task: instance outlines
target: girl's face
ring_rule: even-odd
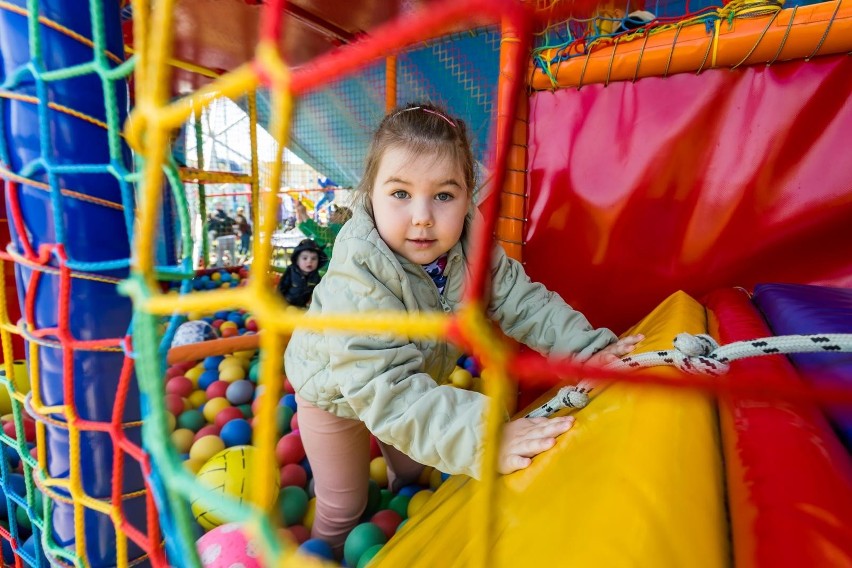
[[[414,155],[405,148],[388,148],[381,158],[371,196],[371,200],[375,221],[379,234],[392,251],[413,263],[428,264],[450,250],[460,239],[469,205],[469,192],[465,185],[462,169],[450,156],[442,156],[436,153]]]

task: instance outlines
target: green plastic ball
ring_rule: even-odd
[[[407,512],[409,503],[411,498],[406,495],[397,495],[391,499],[390,503],[388,508],[396,512],[405,520],[408,516]]]
[[[358,561],[357,568],[366,568],[370,562],[381,550],[384,545],[380,544],[376,544],[365,551],[361,556]]]
[[[285,526],[289,526],[301,523],[304,517],[308,507],[308,496],[304,489],[296,486],[288,486],[281,489],[279,500],[279,508]]]
[[[198,410],[194,409],[190,409],[181,413],[177,420],[177,427],[191,430],[193,432],[197,432],[207,423],[202,413]]]
[[[283,405],[279,405],[276,410],[276,423],[279,436],[283,436],[291,431],[290,425],[294,412],[289,406]]]
[[[391,490],[387,489],[380,489],[380,501],[379,510],[389,509],[390,503],[394,496]]]
[[[367,550],[376,545],[381,545],[385,543],[387,539],[384,533],[377,525],[367,522],[356,526],[347,537],[344,546],[344,558],[348,566],[357,566],[360,558]]]

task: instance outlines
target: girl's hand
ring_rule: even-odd
[[[507,474],[528,467],[531,463],[533,457],[549,449],[555,445],[556,437],[570,429],[575,421],[573,416],[553,418],[521,418],[507,423],[504,427],[498,462],[498,471],[502,474]]]
[[[641,334],[636,334],[622,338],[606,347],[589,358],[586,363],[602,366],[618,360],[627,355],[634,350],[637,344],[646,337]]]

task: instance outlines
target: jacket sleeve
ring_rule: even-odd
[[[341,385],[341,395],[376,437],[400,450],[419,463],[435,467],[443,472],[478,477],[483,444],[483,423],[488,401],[484,394],[438,385],[423,369],[423,354],[409,338],[390,334],[361,334],[348,335],[332,334],[327,335],[333,384]],[[405,310],[397,290],[391,289],[400,286],[400,278],[379,278],[370,265],[389,261],[373,248],[365,255],[351,250],[361,248],[350,239],[336,245],[345,248],[346,267],[337,274],[332,268],[324,279],[323,312],[364,312],[376,310],[401,312]]]
[[[497,246],[492,270],[493,276],[492,296],[489,308],[489,314],[507,335],[544,355],[555,354],[564,355],[573,354],[582,362],[617,339],[611,331],[605,328],[594,329],[584,315],[571,307],[556,293],[548,290],[544,285],[532,281],[525,273],[521,264],[507,257],[501,246]]]
[[[278,282],[277,289],[279,293],[284,297],[287,298],[287,293],[290,287],[290,281],[291,269],[289,266],[282,275]]]

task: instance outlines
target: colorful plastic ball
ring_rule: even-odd
[[[291,431],[296,431],[299,429],[298,422],[298,412],[295,412],[290,421],[290,427]]]
[[[221,279],[221,273],[217,272],[214,272],[214,273],[210,275],[210,279],[214,281],[220,281]]]
[[[254,318],[250,318],[244,322],[244,326],[247,330],[255,332],[258,331],[259,327],[256,320]]]
[[[286,394],[282,399],[284,405],[289,406],[295,413],[297,410],[297,405],[295,395],[291,394]]]
[[[194,390],[188,397],[187,399],[190,405],[195,409],[202,407],[207,401],[208,397],[205,391],[201,390]]]
[[[290,422],[295,412],[287,406],[279,405],[276,409],[276,421],[277,431],[279,435],[283,436],[291,431]]]
[[[296,524],[288,527],[279,529],[282,535],[291,539],[297,544],[303,543],[310,539],[310,532],[302,525]]]
[[[463,368],[457,367],[450,375],[449,379],[453,386],[464,390],[470,389],[473,383],[473,377],[470,372]]]
[[[382,510],[389,509],[390,503],[394,496],[391,490],[387,489],[380,489],[380,500],[379,509]]]
[[[284,378],[283,382],[285,394],[295,394],[295,389],[287,378]]]
[[[307,508],[303,520],[303,524],[308,530],[312,530],[316,512],[316,498],[309,498]]]
[[[233,326],[223,327],[220,332],[223,338],[234,337],[239,335],[239,327],[238,329],[234,323]],[[231,323],[233,322],[225,322],[225,324]]]
[[[421,472],[420,476],[418,478],[417,484],[423,487],[428,487],[431,474],[434,469],[430,466],[425,466]]]
[[[219,374],[219,379],[229,383],[245,379],[246,373],[244,369],[238,364],[230,364],[220,369]]]
[[[165,386],[165,392],[168,394],[175,394],[181,397],[189,397],[191,393],[196,389],[192,381],[184,376],[180,375],[169,379]]]
[[[278,477],[273,464],[258,461],[258,450],[251,446],[236,446],[219,452],[207,461],[198,472],[197,479],[214,494],[205,500],[199,499],[193,502],[191,508],[196,519],[203,529],[208,530],[223,523],[218,505],[223,500],[214,496],[226,495],[244,502],[250,499],[250,492],[256,489],[261,479],[268,480],[267,492],[273,497],[269,503],[270,508],[278,496]]]
[[[232,312],[227,316],[227,321],[235,324],[236,325],[241,326],[243,323],[244,316],[237,312]],[[226,280],[230,281],[230,274]]]
[[[203,366],[205,370],[218,370],[219,364],[224,360],[224,356],[220,355],[214,356],[209,356],[205,358],[203,362]]]
[[[258,545],[247,538],[239,524],[235,523],[229,523],[214,528],[199,538],[196,543],[201,563],[204,568],[230,568],[235,565],[244,568],[261,568]]]
[[[368,482],[368,496],[367,503],[364,514],[368,518],[374,515],[379,509],[381,502],[381,491],[380,489],[374,480],[370,479]]]
[[[307,474],[304,469],[298,464],[291,463],[283,466],[280,471],[280,487],[295,486],[303,488],[307,485]]]
[[[205,370],[202,365],[199,364],[189,369],[184,372],[184,376],[189,379],[197,386],[199,385],[201,375],[203,374]]]
[[[285,435],[281,438],[276,446],[276,455],[279,465],[284,465],[292,463],[296,464],[306,457],[300,434],[296,431]]]
[[[370,478],[375,481],[380,488],[384,488],[388,486],[388,478],[387,465],[385,459],[382,457],[377,457],[370,461]]]
[[[411,498],[407,496],[401,495],[397,495],[391,499],[390,503],[388,508],[397,512],[403,518],[407,518],[408,514],[408,506],[410,502]]]
[[[307,457],[304,458],[304,459],[299,462],[299,464],[306,472],[310,480],[313,477],[312,470],[310,463]]]
[[[250,366],[248,374],[248,379],[252,381],[253,383],[257,383],[258,379],[259,371],[259,365],[257,362],[253,362]]]
[[[176,331],[171,344],[172,348],[184,345],[202,342],[209,339],[215,339],[217,336],[215,329],[208,323],[201,320],[185,322],[181,324]]]
[[[356,526],[349,534],[344,544],[344,557],[348,566],[357,566],[360,557],[370,548],[378,544],[383,545],[387,540],[383,531],[377,526],[371,523],[363,523]]]
[[[429,487],[433,490],[437,490],[443,482],[442,475],[440,471],[436,469],[433,469],[430,475],[429,482]]]
[[[240,409],[244,419],[249,419],[253,417],[253,412],[251,404],[241,404],[236,407]]]
[[[358,561],[356,568],[366,568],[375,556],[380,552],[384,545],[380,544],[376,544],[365,551],[361,556]]]
[[[225,397],[227,391],[227,387],[231,384],[221,380],[216,380],[207,387],[204,391],[206,395],[208,400]]]
[[[220,380],[219,374],[218,370],[207,370],[202,372],[198,379],[197,385],[200,390],[206,390],[213,383]]]
[[[166,394],[164,398],[165,408],[171,413],[176,416],[180,415],[186,408],[186,404],[181,396],[174,394]],[[14,423],[12,423],[12,427],[14,430]]]
[[[287,526],[297,524],[301,524],[307,510],[309,498],[303,488],[293,486],[289,486],[282,488],[279,497],[279,507],[283,523]]]
[[[303,542],[298,548],[299,551],[305,554],[329,560],[333,560],[334,558],[333,552],[331,546],[323,540],[318,538],[312,538]]]
[[[481,369],[479,364],[475,358],[470,357],[463,363],[462,367],[473,375],[479,375]]]
[[[380,527],[388,540],[394,535],[399,525],[403,519],[397,512],[389,509],[385,509],[377,512],[370,518],[370,522]]]
[[[219,310],[214,313],[215,318],[224,320],[227,319],[227,318],[230,313],[228,310]]]
[[[183,465],[184,467],[194,474],[198,473],[205,462],[204,460],[191,458],[184,460]]]
[[[252,435],[252,428],[246,419],[238,418],[229,421],[222,426],[220,436],[226,448],[241,445],[247,445],[251,443]]]
[[[371,434],[370,437],[370,458],[371,460],[376,458],[382,456],[381,448],[377,438]]]
[[[397,495],[403,495],[408,497],[412,497],[422,489],[422,488],[417,485],[408,485],[403,487],[398,491]]]
[[[231,404],[238,405],[248,403],[252,400],[254,392],[254,384],[247,380],[240,380],[229,384],[226,388],[226,397]]]
[[[239,408],[233,407],[229,407],[221,410],[214,418],[214,424],[223,427],[232,420],[240,420],[244,419],[243,413]]]
[[[190,458],[195,459],[208,460],[225,449],[224,442],[217,436],[211,436],[202,437],[194,442],[189,452]]]
[[[194,442],[194,431],[184,428],[178,428],[171,433],[171,439],[178,453],[188,453]]]
[[[204,426],[197,431],[195,435],[195,441],[196,441],[203,437],[208,436],[217,436],[218,438],[221,428],[213,424],[209,424]]]
[[[206,403],[203,409],[203,414],[206,420],[210,423],[214,423],[216,417],[223,409],[231,407],[230,403],[224,397],[218,397],[210,400]]]
[[[408,503],[407,514],[408,517],[412,517],[418,513],[427,503],[433,494],[432,490],[421,490],[412,497]]]
[[[310,499],[316,496],[315,491],[315,485],[314,478],[309,476],[309,479],[307,485],[307,493]]]

